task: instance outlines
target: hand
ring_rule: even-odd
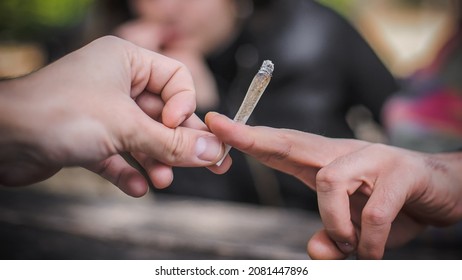
[[[186,65],[192,74],[197,94],[196,97],[198,111],[206,111],[217,108],[219,101],[218,89],[213,75],[208,66],[204,54],[197,45],[193,43],[187,44],[172,44],[172,40],[173,36],[166,26],[152,21],[139,19],[124,23],[115,30],[115,34],[121,38],[129,41],[139,46],[162,54],[179,61]]]
[[[211,166],[220,159],[223,152],[222,144],[193,113],[195,109],[195,91],[189,71],[179,62],[141,48],[115,37],[105,37],[94,42],[35,73],[25,77],[0,83],[0,185],[24,185],[48,178],[64,166],[83,166],[99,174],[113,183],[129,195],[141,197],[147,190],[147,182],[140,173],[125,162],[119,153],[130,152],[145,169],[154,185],[158,187],[167,187],[173,179],[172,166]],[[223,167],[209,167],[213,172],[222,173],[229,168],[230,161]]]
[[[295,176],[317,192],[320,213],[325,228],[313,236],[308,245],[308,252],[312,258],[325,259],[342,259],[355,252],[359,258],[377,259],[382,257],[386,246],[399,246],[414,238],[427,225],[445,225],[453,223],[460,219],[462,214],[462,176],[460,171],[462,166],[462,153],[444,154],[427,154],[415,152],[384,145],[349,139],[332,139],[299,131],[264,127],[250,127],[236,123],[221,115],[210,112],[206,117],[206,123],[214,134],[224,142],[254,157],[266,165]]]

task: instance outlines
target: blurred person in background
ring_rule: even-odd
[[[332,137],[353,137],[354,133],[347,123],[346,115],[353,106],[362,105],[370,110],[373,118],[379,123],[382,107],[387,97],[397,89],[394,79],[359,33],[340,15],[314,1],[304,0],[279,1],[199,0],[192,1],[178,0],[134,0],[117,4],[112,0],[105,9],[123,20],[123,11],[114,12],[114,7],[125,8],[127,21],[111,30],[117,35],[146,48],[160,52],[184,62],[192,71],[198,94],[198,115],[202,117],[208,110],[216,110],[230,116],[235,114],[253,77],[264,59],[271,59],[275,65],[275,72],[272,80],[249,122],[255,124],[296,129]],[[316,211],[317,207],[315,194],[307,191],[301,182],[289,176],[269,169],[246,156],[231,151],[234,165],[225,176],[218,176],[199,170],[176,170],[174,184],[165,192],[237,201],[306,208]]]

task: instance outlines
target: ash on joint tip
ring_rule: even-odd
[[[262,74],[270,75],[271,76],[274,70],[274,64],[269,60],[264,60],[262,65],[259,71],[258,72]]]

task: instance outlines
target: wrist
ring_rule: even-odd
[[[436,189],[437,195],[440,195],[443,208],[447,209],[447,214],[445,215],[448,223],[452,224],[458,221],[462,220],[462,152],[451,152],[447,153],[441,153],[430,155],[427,160],[427,164],[430,168],[431,179],[431,183]]]
[[[14,133],[14,129],[13,129],[16,117],[16,100],[18,89],[18,79],[11,80],[0,81],[0,143],[5,142],[6,138],[10,138]]]
[[[13,79],[0,82],[0,159],[4,159],[8,155],[16,156],[19,151],[24,152],[24,148],[30,145],[34,138],[30,131],[29,131],[27,123],[28,104],[31,104],[31,100],[22,100],[25,93],[30,92],[31,89],[24,88],[25,81],[29,77],[23,77],[21,78]]]

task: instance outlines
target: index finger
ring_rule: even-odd
[[[224,116],[217,113],[209,113],[206,117],[205,121],[212,132],[222,141],[254,157],[263,163],[271,167],[292,175],[298,178],[310,186],[314,186],[315,177],[318,169],[330,163],[332,160],[359,145],[360,141],[343,140],[343,142],[321,136],[288,129],[278,129],[266,127],[253,127],[237,123]]]
[[[131,75],[134,84],[140,79],[146,79],[145,90],[154,93],[159,94],[165,103],[162,113],[162,122],[167,126],[171,128],[175,128],[192,115],[196,108],[196,95],[193,80],[191,74],[185,65],[175,60],[154,52],[139,48],[137,54],[133,55],[131,60],[132,68],[135,73]]]

